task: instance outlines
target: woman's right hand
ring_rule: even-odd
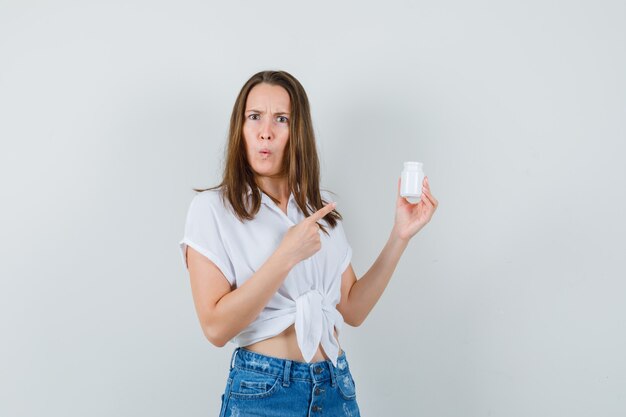
[[[321,241],[319,233],[320,227],[316,222],[320,220],[336,207],[336,202],[331,202],[300,222],[294,226],[290,227],[284,236],[279,248],[293,266],[301,261],[308,258],[321,249]]]

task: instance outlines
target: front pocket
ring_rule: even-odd
[[[240,383],[240,393],[252,394],[263,393],[269,391],[267,382],[263,381],[252,381],[242,380]]]
[[[337,376],[337,385],[340,393],[344,399],[348,400],[352,400],[356,398],[356,392],[355,383],[350,372]]]
[[[268,397],[275,393],[281,386],[281,380],[279,377],[258,372],[242,369],[238,369],[234,376],[230,393],[232,398],[243,399],[258,399]]]

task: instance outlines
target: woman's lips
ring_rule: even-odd
[[[270,155],[271,153],[272,152],[267,149],[263,149],[265,150],[261,150],[260,153],[263,155]]]

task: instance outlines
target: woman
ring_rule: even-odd
[[[285,71],[263,71],[252,76],[241,89],[232,112],[223,181],[218,186],[201,191],[193,198],[187,215],[184,238],[180,243],[183,258],[189,271],[195,308],[205,337],[215,346],[222,347],[230,340],[235,346],[219,416],[250,416],[359,415],[354,382],[338,337],[344,322],[352,326],[360,326],[382,294],[409,240],[431,219],[438,203],[430,192],[427,177],[424,181],[421,202],[414,204],[399,196],[400,178],[394,225],[384,249],[366,274],[358,281],[350,263],[352,250],[346,238],[339,214],[328,192],[320,190],[319,164],[307,95],[299,82]]]

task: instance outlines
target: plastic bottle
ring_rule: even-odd
[[[404,167],[401,176],[400,196],[404,197],[421,198],[422,192],[422,185],[424,178],[423,163],[419,162],[404,162]]]

